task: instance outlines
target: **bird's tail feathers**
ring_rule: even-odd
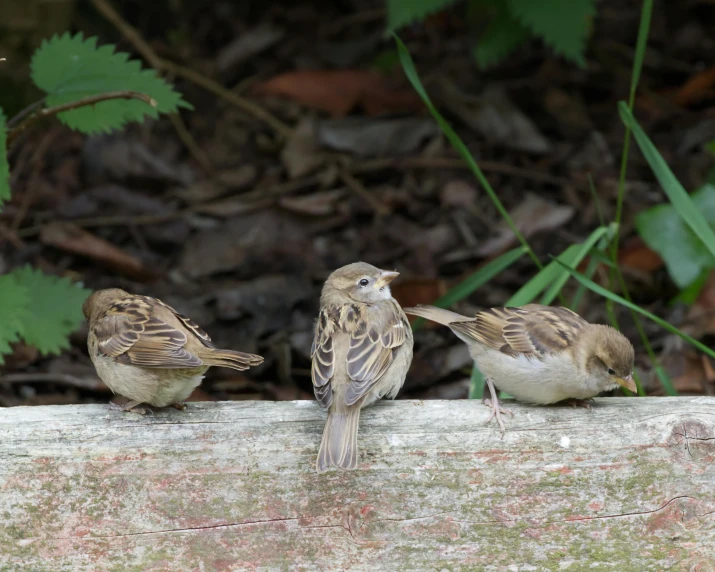
[[[419,305],[417,306],[403,309],[406,314],[415,315],[446,326],[455,322],[460,322],[471,321],[475,318],[469,318],[458,313],[428,305]]]
[[[325,426],[316,464],[317,471],[321,473],[333,466],[346,470],[352,470],[357,467],[358,451],[357,439],[360,413],[360,407],[352,407],[343,412],[330,412]]]
[[[263,357],[256,355],[237,351],[221,349],[213,349],[201,356],[202,361],[207,365],[214,366],[225,367],[240,371],[243,371],[263,363]]]

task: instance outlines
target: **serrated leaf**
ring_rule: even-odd
[[[7,274],[0,277],[0,318],[0,365],[4,363],[3,355],[11,352],[10,344],[19,340],[18,336],[24,322],[28,314],[27,309],[29,305],[29,295],[26,288],[17,283],[13,276]]]
[[[9,174],[10,176],[7,154],[7,134],[6,119],[2,108],[0,108],[0,205],[5,201],[9,200],[11,194],[9,182]]]
[[[486,68],[498,63],[513,51],[529,37],[529,32],[512,14],[504,3],[499,3],[496,13],[485,32],[480,38],[478,43],[473,49],[473,54],[480,68]]]
[[[65,278],[46,275],[40,271],[27,266],[10,273],[16,283],[25,288],[31,301],[27,316],[23,319],[20,333],[25,342],[35,347],[43,354],[58,353],[63,349],[69,348],[68,337],[79,325],[83,319],[82,304],[91,291],[80,287]]]
[[[33,80],[38,87],[47,93],[46,104],[51,107],[76,101],[86,97],[114,91],[133,91],[145,94],[157,101],[157,109],[137,99],[115,99],[61,113],[57,117],[69,127],[86,133],[107,132],[121,127],[131,121],[143,122],[145,115],[156,118],[159,113],[174,113],[179,108],[193,109],[171,85],[157,76],[155,71],[150,69],[142,70],[139,60],[130,60],[127,53],[115,53],[115,45],[97,46],[97,39],[93,37],[85,40],[80,32],[73,36],[67,33],[60,37],[55,36],[49,41],[45,40],[33,56],[31,66]]]
[[[423,19],[429,15],[439,12],[460,0],[387,0],[387,31],[394,31],[412,23]]]
[[[571,60],[581,66],[585,66],[584,52],[590,25],[590,21],[595,12],[594,0],[541,0],[537,2],[533,0],[506,0],[513,16],[558,53]]]
[[[692,284],[706,269],[715,268],[715,258],[703,242],[683,220],[681,216],[672,204],[668,203],[653,207],[646,211],[639,213],[636,218],[636,227],[647,246],[658,253],[663,259],[670,275],[677,286],[682,289]],[[711,226],[715,228],[715,186],[707,184],[690,196],[693,204]]]

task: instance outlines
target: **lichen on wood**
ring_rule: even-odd
[[[362,412],[360,432],[360,463],[357,471],[315,474],[314,463],[325,417],[313,401],[190,403],[188,411],[160,410],[143,417],[92,405],[7,408],[0,414],[0,570],[142,570],[455,570],[583,570],[593,565],[612,570],[707,570],[715,560],[715,397],[603,398],[592,409],[509,405],[515,412],[503,437],[495,425],[485,425],[489,410],[477,401],[398,401],[380,403]]]

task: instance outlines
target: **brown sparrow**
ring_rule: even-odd
[[[208,334],[195,323],[156,298],[130,294],[123,290],[114,288],[96,291],[84,301],[83,312],[89,324],[88,347],[90,357],[100,378],[114,392],[130,399],[121,409],[145,413],[138,405],[144,403],[157,407],[174,406],[182,410],[186,407],[183,402],[201,382],[209,366],[222,366],[242,371],[262,363],[263,357],[241,352],[216,348]]]
[[[398,272],[384,271],[363,262],[357,262],[343,267],[333,272],[325,282],[321,295],[321,309],[316,323],[312,352],[312,380],[317,401],[328,413],[316,465],[318,472],[323,472],[333,465],[342,469],[356,469],[358,454],[357,438],[360,410],[383,397],[394,398],[403,384],[412,359],[413,337],[407,318],[398,303],[391,295],[389,283],[398,276]]]
[[[632,374],[634,363],[634,348],[626,337],[610,326],[591,324],[569,309],[530,304],[521,307],[492,308],[477,313],[474,319],[453,312],[431,306],[420,306],[405,309],[405,313],[422,317],[447,326],[468,346],[471,356],[486,379],[492,400],[484,399],[493,409],[487,422],[495,416],[504,432],[501,413],[512,413],[500,407],[494,385],[519,400],[536,404],[550,404],[569,399],[576,405],[590,406],[585,400],[622,385],[635,393],[636,387]]]

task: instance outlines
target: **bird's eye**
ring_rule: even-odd
[[[607,373],[612,376],[616,374],[615,370],[611,369],[613,368],[608,368]]]
[[[359,281],[359,285],[363,287],[367,286],[369,284],[369,280],[364,278]]]

